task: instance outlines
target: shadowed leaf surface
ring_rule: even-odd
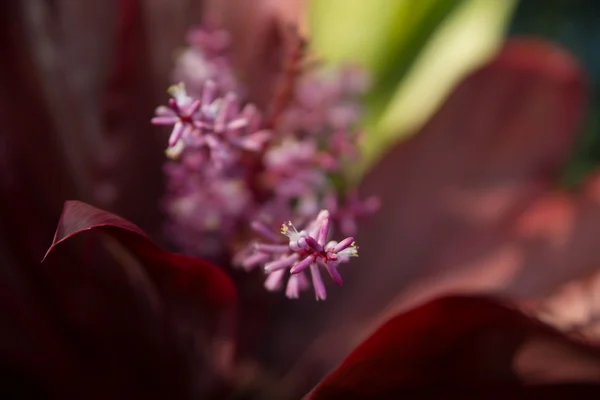
[[[35,276],[38,302],[29,304],[10,297],[10,292],[3,292],[3,315],[12,322],[1,343],[11,343],[3,349],[3,361],[10,366],[9,371],[20,371],[28,385],[37,385],[53,395],[104,398],[110,397],[193,398],[201,393],[216,396],[224,390],[224,376],[228,371],[233,349],[232,338],[235,291],[227,276],[217,268],[201,260],[163,251],[138,227],[124,219],[80,202],[69,201],[65,205],[54,240]]]
[[[445,297],[433,301],[391,319],[360,345],[305,398],[314,399],[350,398],[354,399],[381,398],[466,398],[470,396],[520,398],[562,398],[558,396],[591,394],[600,389],[600,351],[583,344],[572,341],[511,307],[491,299],[474,297]]]

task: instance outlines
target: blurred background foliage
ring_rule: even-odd
[[[406,137],[417,130],[435,110],[458,81],[467,73],[487,59],[508,36],[515,35],[532,35],[545,38],[561,45],[573,53],[584,66],[590,81],[590,111],[582,125],[579,140],[569,165],[564,170],[561,185],[574,186],[584,175],[600,162],[600,116],[598,112],[598,84],[600,76],[600,48],[595,48],[600,41],[599,4],[594,0],[310,0],[308,19],[313,49],[328,63],[351,62],[367,68],[372,78],[372,89],[365,100],[365,124],[368,133],[362,145],[365,162],[354,170],[355,176],[360,176],[392,142]]]
[[[585,120],[580,129],[578,142],[569,164],[563,174],[563,184],[569,186],[577,184],[585,174],[600,163],[600,100],[599,96],[600,70],[600,3],[594,0],[521,0],[507,30],[507,35],[533,35],[549,39],[567,49],[577,57],[587,73],[589,84],[589,105]]]

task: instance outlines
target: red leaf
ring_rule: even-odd
[[[468,397],[477,394],[497,397],[501,395],[511,398],[515,395],[531,398],[541,394],[547,395],[588,393],[593,389],[600,390],[600,352],[581,343],[574,342],[548,327],[510,307],[489,299],[474,297],[445,297],[431,302],[391,319],[360,345],[305,398],[310,400],[336,398],[400,398],[407,395],[430,398]],[[580,386],[569,383],[591,382]]]
[[[92,391],[108,396],[126,393],[136,397],[145,396],[168,398],[190,398],[201,393],[214,396],[229,365],[232,348],[233,308],[235,301],[235,291],[229,278],[218,268],[204,261],[162,250],[141,230],[129,221],[81,202],[69,201],[65,205],[53,242],[44,259],[41,278],[52,315],[52,321],[58,328],[77,359],[75,364],[80,365],[74,391],[80,395]],[[83,239],[83,249],[74,247],[78,237]],[[78,249],[81,257],[74,257]]]
[[[160,166],[164,163],[165,133],[149,123],[154,109],[163,95],[168,82],[165,75],[157,75],[153,48],[158,42],[160,48],[164,48],[163,39],[152,40],[153,33],[158,28],[146,19],[146,12],[154,7],[153,1],[127,0],[113,1],[114,30],[96,33],[101,37],[114,35],[112,52],[106,73],[106,80],[97,85],[103,89],[98,95],[98,107],[95,111],[101,124],[103,147],[95,150],[94,155],[98,161],[94,166],[94,177],[102,183],[96,186],[94,203],[137,222],[151,233],[161,232],[161,217],[155,202],[164,192],[162,180],[155,177],[161,176]],[[176,2],[163,2],[166,13],[177,7]],[[174,32],[162,30],[163,36],[172,36]],[[170,61],[174,46],[170,46],[167,57]],[[170,25],[179,23],[169,18]],[[160,97],[154,96],[160,87]]]
[[[227,276],[218,268],[204,261],[188,256],[162,251],[142,230],[132,223],[118,216],[78,201],[66,201],[58,227],[52,244],[45,255],[44,260],[58,246],[69,239],[86,231],[95,230],[103,232],[116,239],[129,250],[136,255],[148,270],[147,272],[158,279],[170,278],[178,288],[200,298],[216,309],[228,308],[235,300],[235,289]]]

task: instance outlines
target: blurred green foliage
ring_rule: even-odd
[[[570,162],[564,172],[561,184],[571,186],[578,184],[583,177],[600,163],[600,98],[599,94],[600,84],[600,2],[596,0],[520,0],[516,12],[509,29],[509,35],[534,35],[545,38],[559,44],[567,49],[577,57],[586,71],[590,85],[589,93],[590,97],[588,112],[579,133],[577,144]]]
[[[595,0],[324,0],[310,0],[309,21],[314,49],[327,61],[333,63],[350,61],[365,67],[372,75],[373,87],[366,100],[366,141],[361,145],[366,162],[354,171],[358,177],[390,144],[415,131],[431,114],[460,78],[493,52],[504,38],[513,35],[535,35],[562,45],[578,58],[588,74],[590,85],[589,111],[582,126],[573,155],[563,174],[561,184],[565,186],[574,186],[592,169],[600,163],[600,28],[600,1]]]
[[[365,162],[353,171],[356,178],[374,162],[389,145],[417,129],[436,108],[458,79],[491,54],[503,37],[507,22],[514,8],[515,0],[311,0],[309,10],[309,21],[313,47],[328,63],[353,62],[366,68],[371,75],[373,86],[366,99],[366,113],[364,125],[368,131],[362,147]]]

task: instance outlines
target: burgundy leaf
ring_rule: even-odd
[[[216,310],[229,307],[235,301],[235,289],[227,276],[218,268],[201,260],[184,255],[166,252],[156,245],[142,230],[132,223],[120,217],[78,201],[66,201],[53,242],[45,255],[44,260],[58,246],[73,237],[86,231],[97,230],[115,238],[138,258],[148,270],[149,274],[156,277],[157,281],[168,278],[170,284],[178,285],[177,290],[183,290],[207,303]]]
[[[144,17],[152,11],[153,3],[137,0],[119,0],[115,2],[114,24],[116,28],[110,32],[115,38],[109,65],[97,99],[97,107],[95,111],[99,122],[103,147],[95,149],[96,164],[93,173],[97,183],[95,190],[95,204],[136,221],[148,231],[154,234],[160,231],[162,217],[157,206],[157,200],[163,191],[160,167],[164,160],[164,150],[167,138],[163,132],[148,122],[168,83],[167,76],[156,77],[152,49],[153,28]],[[170,21],[176,25],[179,21]],[[159,91],[161,96],[155,96]]]
[[[150,73],[148,32],[155,29],[144,24],[142,12],[147,3],[136,0],[103,2],[87,7],[68,1],[41,1],[2,4],[0,32],[4,45],[0,79],[4,91],[0,97],[0,190],[3,200],[0,217],[0,372],[22,390],[30,386],[69,398],[122,396],[144,393],[151,397],[174,398],[188,392],[191,385],[201,386],[212,376],[223,373],[212,362],[229,358],[216,356],[228,351],[232,303],[230,285],[219,271],[201,261],[160,251],[155,244],[145,246],[145,239],[134,233],[117,232],[115,237],[83,233],[55,247],[42,267],[39,263],[54,227],[56,217],[65,198],[79,197],[119,211],[153,232],[159,227],[156,200],[161,191],[160,170],[164,140],[150,133],[149,119],[156,103],[149,95],[153,87]],[[75,245],[83,240],[88,247],[82,254]],[[114,233],[114,226],[92,231]],[[166,81],[155,84],[163,94]],[[189,361],[194,359],[201,368],[191,368]],[[189,376],[200,370],[207,371],[199,376]]]
[[[0,98],[0,195],[3,200],[0,209],[0,326],[0,373],[3,378],[0,387],[0,397],[11,393],[25,396],[30,392],[54,387],[68,381],[76,369],[65,344],[48,319],[43,307],[45,302],[36,289],[37,283],[34,276],[54,226],[64,198],[75,194],[76,182],[69,174],[66,154],[58,147],[59,137],[44,89],[39,62],[35,53],[35,43],[26,9],[39,7],[41,2],[28,2],[27,5],[10,2],[0,4],[0,37],[4,62],[0,63],[0,85],[3,89]],[[23,376],[40,376],[36,383],[23,381]]]
[[[163,251],[139,228],[125,219],[77,201],[69,201],[65,205],[54,240],[39,270],[37,287],[45,301],[42,307],[24,303],[17,303],[25,311],[11,314],[3,311],[3,322],[14,322],[10,331],[18,340],[8,352],[11,362],[9,371],[16,371],[54,395],[93,398],[109,398],[116,395],[150,398],[193,398],[201,394],[215,396],[223,390],[224,377],[229,371],[233,348],[232,338],[235,291],[228,277],[220,270],[204,261]],[[31,354],[30,347],[40,349],[39,354]],[[20,331],[28,336],[23,339],[18,337]],[[48,365],[54,365],[54,370],[48,372]],[[26,327],[36,327],[33,333]]]
[[[487,298],[454,296],[438,299],[391,319],[360,345],[305,398],[310,400],[342,398],[360,399],[375,398],[403,398],[407,396],[422,398],[449,398],[479,395],[484,398],[506,396],[522,398],[534,398],[542,394],[558,399],[557,395],[589,394],[592,389],[600,390],[600,351],[585,344],[573,341],[507,305]]]

